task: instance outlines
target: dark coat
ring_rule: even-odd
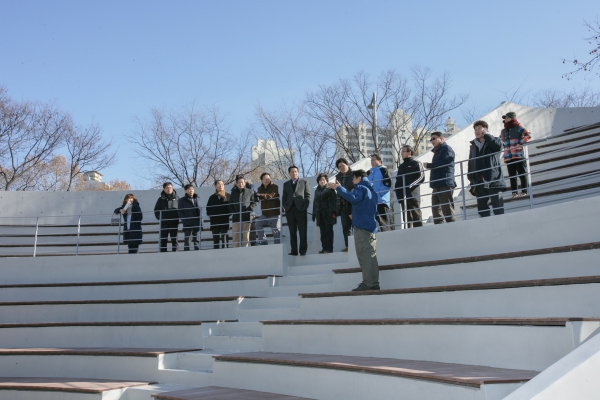
[[[232,222],[240,222],[240,212],[241,214],[241,222],[250,222],[250,217],[251,213],[256,207],[259,201],[258,194],[253,189],[246,187],[240,191],[236,185],[231,191],[228,207],[232,215]]]
[[[506,186],[504,179],[500,157],[500,152],[502,149],[502,142],[500,138],[496,138],[489,134],[485,134],[482,150],[478,149],[473,140],[471,143],[468,167],[468,178],[472,186],[480,182],[489,182],[489,187],[504,190]]]
[[[311,193],[308,182],[304,179],[299,178],[294,191],[292,180],[284,182],[282,199],[283,207],[287,213],[290,209],[293,204],[298,211],[304,211],[308,209],[310,202]]]
[[[337,220],[337,195],[335,191],[327,186],[323,189],[318,185],[314,194],[312,218],[317,224],[317,226],[321,226],[323,223],[331,225],[336,224]]]
[[[265,188],[262,184],[258,187],[257,192],[261,200],[261,207],[262,215],[269,217],[275,217],[280,215],[280,199],[279,195],[278,186],[272,182]]]
[[[122,216],[121,220],[123,225],[123,242],[128,245],[141,245],[143,242],[142,237],[143,239],[142,224],[143,216],[141,208],[138,201],[134,201],[131,207],[131,211],[129,229],[127,228],[127,224],[126,220],[128,213],[120,214],[120,210],[123,209],[124,205],[114,210],[114,213]]]
[[[206,212],[210,219],[211,230],[213,233],[217,233],[224,229],[224,230],[228,230],[229,226],[229,219],[231,214],[229,207],[230,194],[226,193],[224,198],[217,195],[216,192],[209,197],[206,207]]]
[[[349,191],[353,190],[354,186],[353,181],[353,172],[349,167],[348,173],[344,174],[340,172],[336,175],[336,181],[338,182],[345,188]],[[340,196],[337,196],[338,208],[338,212],[345,211],[349,214],[353,213],[352,212],[352,204]]]
[[[182,222],[184,229],[200,229],[201,225],[201,214],[199,202],[200,202],[200,197],[195,193],[191,198],[185,195],[179,199],[178,208],[178,215]],[[195,203],[192,201],[192,197],[194,199]]]
[[[402,202],[404,198],[420,200],[420,186],[424,179],[424,172],[422,163],[412,157],[410,157],[403,160],[398,169],[395,184],[395,194],[399,202]]]
[[[431,170],[430,177],[430,188],[447,187],[457,187],[454,178],[454,164],[455,154],[452,148],[444,142],[438,147],[433,149],[434,154],[431,162],[427,164],[427,168]]]
[[[167,195],[163,190],[160,197],[158,199],[154,208],[154,212],[156,219],[161,219],[161,210],[162,212],[162,219],[165,223],[169,224],[178,225],[179,221],[178,211],[177,213],[179,198],[175,190],[174,189],[172,195]]]

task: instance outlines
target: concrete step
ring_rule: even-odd
[[[202,324],[203,337],[216,336],[237,336],[260,337],[262,332],[262,325],[258,322],[216,322],[212,323],[206,323]],[[296,303],[299,307],[299,302]]]
[[[300,308],[269,308],[267,309],[242,309],[240,310],[238,319],[241,321],[258,321],[269,320],[292,319],[298,319],[300,316]]]
[[[322,284],[333,283],[333,274],[329,273],[327,274],[303,275],[292,276],[278,277],[274,278],[275,282],[274,286],[278,287],[281,286],[292,286],[305,285]]]
[[[204,348],[210,350],[222,350],[242,352],[256,351],[260,351],[262,344],[262,337],[246,336],[224,336],[221,335],[217,336],[213,336],[205,337],[203,341]]]
[[[323,284],[303,284],[295,286],[290,285],[286,286],[282,286],[272,287],[269,294],[272,297],[278,297],[297,296],[301,293],[307,293],[326,292],[334,290],[334,286],[333,283],[325,283]]]
[[[159,369],[157,373],[157,379],[158,383],[165,383],[182,385],[193,386],[208,386],[214,384],[214,377],[211,371],[202,371],[179,369]]]
[[[202,330],[201,323],[197,322],[170,324],[158,322],[149,322],[145,324],[124,323],[116,324],[105,324],[99,323],[83,324],[34,324],[18,325],[8,324],[0,325],[0,342],[3,346],[15,348],[30,347],[56,347],[60,348],[71,347],[75,344],[81,347],[136,347],[159,348],[202,348]]]
[[[316,264],[296,266],[292,266],[288,267],[286,276],[316,275],[322,274],[326,274],[330,273],[335,269],[343,268],[345,264],[329,264]]]
[[[478,366],[383,358],[335,356],[261,352],[216,357],[214,372],[216,385],[220,386],[252,390],[259,390],[295,396],[300,395],[315,399],[339,400],[386,399],[393,393],[402,393],[402,399],[422,399],[425,392],[430,399],[465,400],[500,400],[537,374],[536,371],[501,369]],[[310,381],[310,385],[301,384]]]
[[[289,257],[289,261],[288,265],[297,267],[298,266],[319,265],[324,264],[342,264],[348,262],[348,253],[338,252],[326,254],[309,254],[305,256],[293,256]]]
[[[158,383],[153,384],[133,387],[128,388],[126,392],[126,400],[155,400],[151,395],[155,394],[175,391],[182,390],[191,389],[192,386],[185,385]]]
[[[204,372],[212,371],[213,365],[213,356],[232,353],[232,351],[222,350],[217,351],[208,349],[206,350],[191,352],[181,352],[177,353],[177,358],[175,366],[172,368],[177,369],[191,370],[198,371],[206,371]]]
[[[255,298],[248,298],[244,299],[240,306],[240,310],[251,309],[257,309],[280,308],[295,308],[300,307],[300,298],[297,296],[293,297],[277,297]]]
[[[368,357],[382,357],[498,367],[541,371],[558,361],[600,330],[600,320],[590,320],[547,318],[542,319],[530,318],[525,319],[495,318],[445,318],[433,319],[415,318],[411,319],[317,320],[277,321],[265,322],[263,328],[263,351],[268,352],[340,355]]]

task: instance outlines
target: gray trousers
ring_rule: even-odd
[[[354,237],[356,253],[362,272],[363,280],[363,284],[369,287],[375,286],[379,284],[379,268],[376,253],[376,235],[368,231],[355,227],[354,228]]]
[[[432,212],[434,224],[441,224],[447,222],[455,222],[454,213],[455,215],[453,196],[453,187],[444,186],[446,187],[437,187],[432,189],[432,196],[431,200],[432,204]]]
[[[270,227],[272,231],[275,245],[280,243],[280,236],[281,220],[280,216],[274,216],[270,217],[262,215],[254,220],[257,233],[257,240],[262,241],[266,240],[266,236],[264,230],[265,227]]]

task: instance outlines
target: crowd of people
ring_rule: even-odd
[[[329,183],[328,174],[319,174],[312,204],[312,220],[319,227],[321,244],[320,254],[333,253],[334,226],[340,216],[345,247],[340,251],[347,252],[349,236],[354,232],[355,249],[363,274],[363,281],[355,290],[379,290],[378,267],[376,252],[376,232],[394,229],[393,215],[390,211],[391,201],[392,179],[379,154],[372,154],[371,169],[353,171],[345,158],[339,158],[335,164],[338,171],[335,183]],[[285,211],[290,237],[290,256],[305,256],[308,248],[307,225],[311,195],[310,184],[299,176],[299,170],[295,165],[288,168],[290,180],[284,181],[282,195],[268,172],[263,172],[257,189],[241,175],[236,176],[233,188],[227,194],[223,180],[214,181],[215,192],[209,197],[206,207],[215,249],[229,247],[229,230],[231,217],[232,247],[246,247],[251,243],[251,232],[255,237],[252,242],[257,245],[267,245],[265,228],[270,227],[275,245],[281,243],[281,209]],[[504,128],[498,137],[490,135],[487,121],[479,120],[473,124],[475,138],[470,143],[467,178],[470,184],[470,193],[477,198],[478,214],[483,217],[505,213],[502,193],[506,188],[500,157],[501,153],[507,167],[513,198],[528,196],[527,168],[523,146],[531,137],[530,132],[519,123],[513,111],[502,116]],[[454,222],[455,151],[447,144],[441,132],[434,132],[430,134],[433,156],[430,162],[423,163],[414,158],[414,148],[408,144],[401,148],[402,161],[398,168],[393,188],[407,229],[423,226],[421,207],[420,186],[425,180],[425,169],[430,170],[431,206],[434,225]],[[190,184],[184,187],[185,195],[179,198],[171,182],[166,182],[154,208],[155,217],[160,221],[160,252],[166,252],[169,236],[173,252],[178,250],[177,236],[179,221],[183,223],[184,239],[184,251],[190,251],[192,242],[195,250],[199,250],[199,232],[202,227],[200,199]],[[123,215],[123,238],[131,253],[137,253],[142,241],[141,223],[143,216],[139,203],[133,194],[127,194],[121,206],[114,211]],[[261,204],[261,215],[253,219],[253,211]],[[520,193],[517,183],[519,177],[521,185]]]

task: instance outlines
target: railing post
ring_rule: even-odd
[[[119,214],[119,223],[118,240],[117,246],[118,248],[118,254],[120,254],[120,250],[121,234],[121,220],[122,214]]]
[[[161,250],[161,243],[162,225],[162,210],[160,210],[159,213],[159,223],[158,242],[158,252],[162,251]]]
[[[37,243],[38,234],[39,224],[39,217],[36,217],[36,226],[34,244],[34,248],[33,257],[36,257]]]
[[[80,225],[81,219],[81,214],[78,219],[77,239],[76,254],[77,257],[78,255],[79,246],[80,238],[80,229],[81,223]]]
[[[526,172],[528,179],[528,190],[530,206],[530,210],[534,208],[533,196],[532,185],[532,180],[531,175],[529,158],[528,151],[528,147],[524,145],[524,151],[526,162],[526,166],[527,170]]]
[[[242,247],[242,200],[242,194],[240,191],[239,206],[239,216],[238,235],[238,246],[241,247]]]
[[[463,216],[463,220],[467,220],[466,200],[465,195],[464,173],[463,165],[463,161],[460,161],[460,170],[462,191],[462,200]]]
[[[408,217],[407,198],[407,192],[405,175],[403,173],[402,177],[403,187],[403,196],[404,212],[402,213],[401,214],[404,221],[404,229],[408,229],[408,220],[407,222]]]

